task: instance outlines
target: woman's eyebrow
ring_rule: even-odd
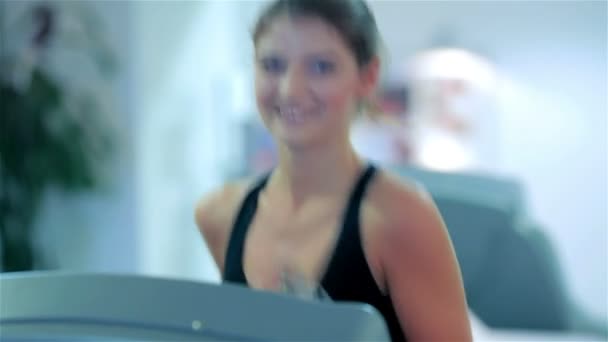
[[[319,51],[311,52],[304,55],[304,60],[309,60],[321,58],[334,59],[338,58],[338,53],[332,50],[321,50]]]
[[[312,60],[321,58],[334,59],[338,58],[339,54],[335,51],[331,49],[325,50],[319,50],[305,53],[302,58],[304,60]],[[267,50],[263,51],[257,51],[255,54],[255,58],[259,60],[259,59],[272,58],[290,58],[288,53],[277,50]]]

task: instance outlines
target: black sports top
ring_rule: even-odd
[[[393,341],[405,341],[405,337],[400,325],[389,295],[383,294],[377,285],[370,270],[365,257],[360,236],[360,225],[359,220],[361,203],[368,185],[375,175],[377,170],[373,165],[369,165],[358,179],[352,191],[344,213],[342,228],[326,270],[321,281],[322,288],[333,301],[363,302],[372,305],[383,315]],[[236,217],[226,253],[225,266],[223,278],[224,282],[238,283],[248,286],[243,267],[243,252],[247,232],[256,211],[259,194],[266,184],[270,175],[266,175],[247,194]]]

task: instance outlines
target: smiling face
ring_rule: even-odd
[[[338,31],[320,18],[309,16],[293,17],[282,15],[275,18],[265,29],[256,41],[256,66],[255,81],[257,105],[264,122],[277,141],[292,147],[300,147],[318,144],[324,144],[337,139],[348,139],[348,132],[350,121],[359,101],[369,93],[375,85],[378,71],[376,60],[364,67],[359,67],[355,57]]]

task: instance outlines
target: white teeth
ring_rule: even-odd
[[[305,115],[298,109],[294,108],[279,108],[279,115],[286,120],[291,123],[296,123],[298,124],[304,122]]]

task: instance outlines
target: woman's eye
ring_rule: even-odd
[[[272,73],[279,73],[283,71],[284,71],[286,64],[284,61],[279,58],[274,57],[271,57],[267,58],[263,58],[260,63],[265,72]]]
[[[334,63],[330,62],[331,61],[317,60],[319,61],[314,61],[311,66],[313,73],[323,75],[328,74],[334,71],[335,67]]]

